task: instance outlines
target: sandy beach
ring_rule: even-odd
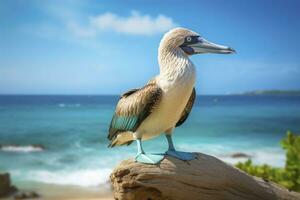
[[[37,183],[24,184],[26,183],[18,185],[18,187],[21,192],[24,191],[33,191],[40,195],[39,199],[38,197],[33,199],[42,200],[113,200],[113,198],[111,190],[108,185],[101,185],[98,187],[87,187],[73,186],[59,185],[39,183],[35,182]],[[15,198],[11,197],[9,198],[5,198],[2,200],[10,200]]]

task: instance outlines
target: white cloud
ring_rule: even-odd
[[[159,15],[156,17],[152,17],[148,15],[142,15],[135,11],[128,17],[121,17],[113,13],[107,13],[91,18],[91,24],[99,30],[102,31],[106,30],[110,30],[122,33],[130,34],[143,35],[150,35],[163,32],[175,26],[176,26],[172,19],[163,15]]]
[[[166,16],[161,14],[155,17],[148,15],[141,15],[138,11],[133,11],[130,16],[126,17],[122,17],[116,14],[109,12],[96,16],[89,17],[88,25],[85,27],[80,25],[75,22],[70,22],[67,24],[70,31],[77,36],[82,37],[89,37],[94,36],[98,33],[111,31],[119,33],[135,35],[152,35],[164,32],[176,26],[176,24],[172,18]]]
[[[55,38],[63,38],[78,40],[82,40],[82,38],[93,39],[98,35],[104,32],[109,33],[115,32],[117,33],[131,35],[145,35],[147,36],[165,32],[177,25],[172,18],[163,14],[153,15],[137,12],[139,11],[131,11],[128,15],[122,16],[116,13],[110,12],[106,12],[98,14],[89,14],[85,8],[91,6],[86,4],[85,0],[68,0],[63,2],[57,1],[52,1],[44,3],[37,1],[35,6],[50,19],[39,23],[34,23],[25,25],[24,28],[26,32],[38,32],[37,34],[43,37],[47,36],[55,35]]]

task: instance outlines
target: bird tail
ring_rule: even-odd
[[[132,132],[121,132],[123,133],[118,133],[116,137],[112,139],[109,145],[107,146],[111,148],[117,146],[126,145],[130,145],[134,140]]]

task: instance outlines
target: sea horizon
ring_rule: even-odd
[[[216,93],[199,93],[195,94],[198,96],[238,96],[242,95],[249,96],[300,96],[300,89],[295,89],[291,90],[291,89],[287,90],[279,89],[258,89],[254,90],[249,90],[240,92]],[[126,92],[125,90],[119,93],[110,94],[104,93],[68,93],[18,93],[0,93],[0,96],[119,96]]]

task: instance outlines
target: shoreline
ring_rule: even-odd
[[[34,199],[47,200],[113,200],[112,192],[109,185],[107,184],[91,187],[87,187],[68,185],[49,184],[38,182],[20,182],[16,184],[12,183],[21,191],[33,191],[37,193],[40,197]],[[2,200],[10,200],[14,199],[12,194],[12,197],[7,197]]]

